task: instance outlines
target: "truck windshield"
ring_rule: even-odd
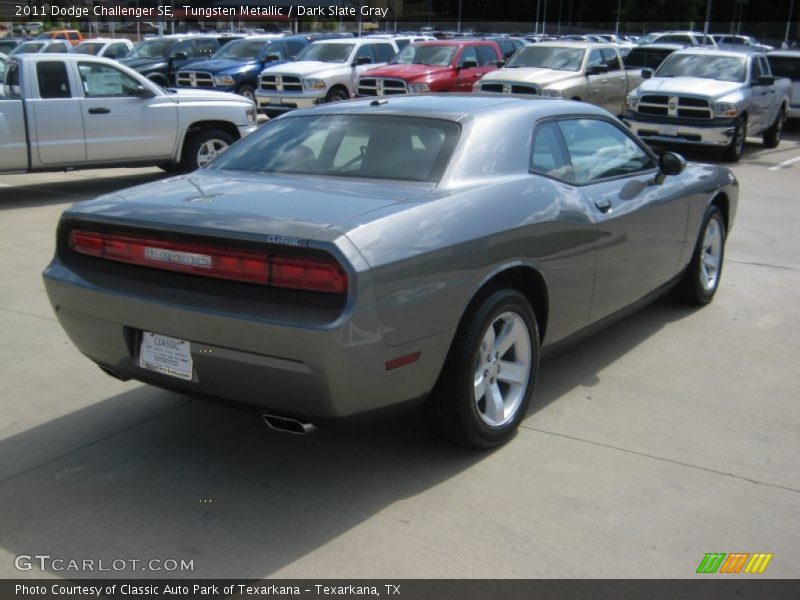
[[[174,44],[174,40],[150,40],[139,43],[126,58],[168,58]]]
[[[19,54],[30,53],[34,53],[38,52],[45,46],[45,42],[26,42],[21,44],[14,49],[11,54],[14,55]]]
[[[666,59],[656,73],[656,77],[691,77],[733,82],[745,82],[746,68],[746,57],[721,56],[692,54],[673,54]]]
[[[403,49],[389,64],[415,64],[435,66],[449,66],[452,62],[454,56],[458,48],[457,46],[432,45],[410,45]]]
[[[321,43],[317,42],[312,44],[303,50],[296,58],[297,61],[317,61],[333,63],[342,63],[346,62],[354,46],[353,44],[345,44]]]
[[[210,165],[211,169],[236,171],[346,177],[423,182],[437,182],[446,168],[460,132],[460,127],[456,122],[436,119],[382,115],[365,115],[355,114],[287,117],[275,121],[253,133],[224,153]]]
[[[92,55],[97,55],[101,51],[105,44],[105,43],[85,42],[77,45],[72,51],[74,53]]]
[[[262,41],[243,40],[238,40],[229,43],[224,46],[211,57],[214,59],[227,59],[245,61],[255,61],[265,46],[266,42]]]
[[[548,47],[535,45],[523,47],[506,63],[505,68],[541,68],[576,72],[580,71],[585,51],[580,48],[556,47]]]

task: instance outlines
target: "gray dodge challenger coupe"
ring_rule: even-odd
[[[460,444],[485,448],[508,440],[524,417],[538,376],[539,358],[672,288],[684,301],[709,303],[719,285],[725,241],[736,211],[739,184],[726,167],[687,163],[675,153],[656,155],[605,110],[578,102],[474,95],[428,95],[345,102],[294,112],[270,122],[198,171],[114,193],[72,206],[60,219],[55,257],[44,273],[45,287],[61,325],[77,348],[109,374],[256,409],[273,428],[302,434],[321,421],[424,404],[441,435]]]

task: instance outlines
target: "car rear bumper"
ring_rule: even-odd
[[[623,122],[644,141],[651,142],[706,146],[724,147],[730,144],[733,138],[736,126],[734,119],[716,119],[710,122],[700,123],[696,120],[680,119],[670,119],[655,117],[651,118],[626,111],[623,116]]]
[[[77,350],[116,375],[193,395],[246,405],[265,413],[314,421],[348,417],[398,406],[424,398],[433,387],[449,347],[452,331],[400,346],[387,346],[373,310],[351,307],[330,323],[303,326],[271,321],[269,311],[261,318],[174,304],[164,298],[155,299],[103,288],[101,278],[82,276],[55,259],[43,274],[46,291],[60,323]],[[191,382],[139,367],[138,356],[142,330],[189,341],[193,365]],[[409,365],[387,371],[386,362],[419,351],[419,359]]]

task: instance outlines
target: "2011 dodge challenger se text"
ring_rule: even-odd
[[[47,292],[62,326],[78,349],[111,375],[256,408],[273,428],[303,433],[320,421],[425,404],[438,430],[451,441],[485,448],[509,440],[525,415],[537,379],[540,357],[673,287],[685,301],[709,303],[719,284],[726,238],[736,211],[739,184],[727,168],[689,163],[671,152],[657,156],[608,112],[592,105],[559,100],[452,94],[358,100],[292,112],[268,123],[200,170],[74,205],[64,213],[58,227],[56,256],[43,274]]]

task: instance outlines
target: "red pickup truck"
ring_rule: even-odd
[[[357,92],[358,96],[378,96],[413,93],[442,92],[472,92],[472,86],[485,74],[496,69],[503,60],[502,52],[496,42],[481,40],[442,40],[438,41],[416,43],[408,46],[398,53],[391,62],[384,66],[365,71],[358,81]]]

